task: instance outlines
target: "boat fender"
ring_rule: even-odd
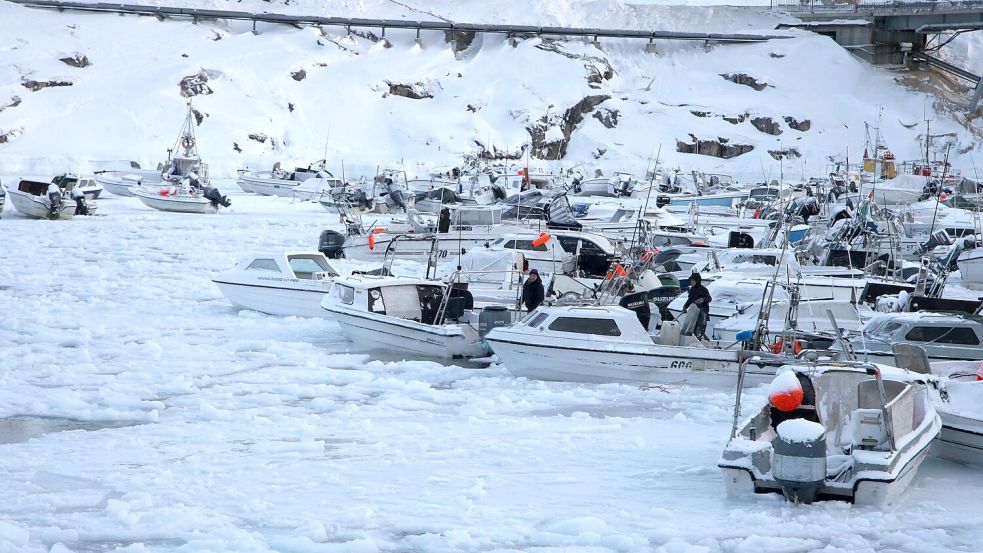
[[[544,232],[532,242],[533,247],[538,247],[544,245],[550,241],[551,235],[545,232]]]
[[[794,372],[790,371],[786,371],[779,374],[775,377],[769,387],[769,402],[778,410],[786,413],[791,412],[800,407],[803,399],[803,391],[802,386]]]
[[[374,234],[369,234],[367,238],[368,242],[368,246],[370,250],[374,250],[375,244],[375,239]]]

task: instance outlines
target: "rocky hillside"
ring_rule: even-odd
[[[0,132],[0,175],[91,169],[106,160],[134,159],[152,166],[172,147],[188,100],[196,110],[200,148],[216,175],[233,176],[235,168],[327,159],[355,174],[401,163],[413,173],[429,165],[454,164],[466,153],[501,158],[531,156],[571,167],[642,170],[657,153],[668,165],[726,172],[748,179],[779,175],[816,175],[826,170],[830,156],[860,158],[865,142],[865,123],[878,121],[888,144],[901,159],[918,157],[924,109],[932,109],[931,96],[897,83],[894,74],[859,62],[827,38],[807,33],[774,31],[780,19],[763,8],[627,5],[615,0],[519,0],[491,3],[474,0],[199,2],[177,0],[160,4],[326,15],[695,31],[786,34],[792,38],[742,46],[658,41],[656,54],[645,53],[644,42],[603,39],[599,48],[588,41],[491,35],[448,36],[441,32],[424,33],[418,45],[413,32],[388,30],[384,41],[378,31],[262,25],[255,34],[248,23],[160,21],[155,18],[47,11],[0,3]],[[937,149],[950,144],[957,164],[977,143],[965,128],[943,112],[931,125]]]

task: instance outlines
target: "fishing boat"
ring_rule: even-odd
[[[142,169],[139,163],[130,160],[129,167],[120,168],[116,165],[111,165],[107,168],[95,172],[92,178],[107,191],[115,195],[127,197],[133,196],[132,189],[144,185],[151,186],[160,184],[163,168],[162,164],[156,169]]]
[[[936,406],[942,422],[941,432],[933,447],[933,454],[941,458],[957,462],[983,466],[983,370],[978,363],[973,363],[977,369],[966,371],[948,371],[944,378],[945,385]],[[932,368],[933,374],[938,374],[941,363],[936,363]]]
[[[739,496],[757,493],[777,493],[796,503],[810,503],[817,500],[838,499],[862,505],[888,505],[895,502],[909,486],[942,425],[934,406],[929,376],[891,367],[866,363],[814,363],[784,366],[769,386],[768,397],[752,406],[749,414],[741,423],[743,381],[738,384],[731,435],[718,463],[723,475],[728,495]]]
[[[194,130],[194,113],[189,102],[185,118],[174,147],[168,152],[177,151],[178,153],[168,158],[160,183],[156,186],[146,186],[132,187],[129,192],[147,206],[162,211],[199,214],[208,213],[215,213],[222,207],[229,207],[232,203],[216,189],[210,185],[207,164],[202,161],[197,149],[197,143]]]
[[[319,252],[287,252],[283,253],[257,253],[239,260],[234,268],[218,275],[212,280],[227,299],[238,308],[249,309],[273,315],[290,316],[321,317],[328,315],[321,307],[321,302],[330,289],[333,277],[339,274],[331,265],[325,256]]]
[[[59,188],[60,192],[53,198],[49,196],[48,191],[51,183],[21,179],[15,188],[10,189],[7,194],[12,204],[17,211],[29,217],[42,219],[65,220],[71,219],[75,214],[77,205],[76,201],[70,198],[70,189]]]
[[[597,383],[666,384],[684,381],[705,384],[723,383],[732,384],[737,378],[739,364],[743,358],[739,344],[700,340],[680,333],[684,326],[676,322],[664,322],[660,331],[651,334],[637,311],[617,305],[573,306],[543,305],[513,325],[497,327],[489,332],[485,339],[504,366],[515,376],[544,380]],[[763,359],[767,356],[761,355],[762,362],[750,365],[748,376],[761,382],[769,380],[775,373],[775,368]],[[622,303],[632,305],[630,298]]]
[[[390,350],[405,354],[449,359],[484,357],[489,354],[483,347],[483,338],[490,328],[511,322],[513,313],[503,306],[487,306],[476,310],[468,292],[449,284],[434,280],[375,275],[354,275],[335,278],[330,293],[322,300],[321,307],[335,319],[352,342],[364,346]]]
[[[252,171],[247,169],[239,170],[237,183],[243,191],[255,193],[262,195],[288,197],[293,197],[295,189],[303,182],[317,176],[321,168],[310,165],[306,168],[297,168],[293,171],[282,170],[280,163],[276,162],[271,171]]]
[[[949,312],[945,313],[925,312],[880,313],[867,322],[858,336],[852,336],[851,345],[857,358],[871,362],[889,364],[894,362],[893,346],[902,342],[921,346],[925,351],[930,362],[955,361],[980,361],[983,341],[983,317],[964,313]],[[832,348],[842,352],[842,345],[834,344]]]

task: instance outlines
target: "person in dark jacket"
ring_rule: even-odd
[[[536,309],[543,301],[545,296],[545,292],[543,284],[539,277],[538,269],[532,269],[523,285],[522,294],[522,301],[528,312],[530,312]]]
[[[445,233],[449,232],[451,221],[450,215],[449,208],[443,207],[440,212],[438,220],[438,233]]]
[[[707,340],[705,332],[709,315],[709,307],[712,299],[709,292],[706,287],[702,285],[702,276],[698,273],[694,273],[689,276],[688,298],[683,307],[684,314],[690,305],[696,305],[699,310],[700,314],[694,330],[693,335],[700,339]]]

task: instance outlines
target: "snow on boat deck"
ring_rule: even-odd
[[[967,467],[929,459],[899,506],[885,512],[832,502],[794,508],[776,495],[729,501],[716,465],[730,430],[733,390],[690,386],[644,389],[632,386],[549,383],[512,378],[505,368],[471,369],[425,361],[380,361],[345,340],[334,321],[272,316],[234,309],[209,280],[247,251],[315,249],[320,229],[337,226],[337,218],[317,205],[239,194],[230,180],[218,187],[233,198],[233,209],[211,216],[157,212],[128,197],[99,200],[102,216],[55,222],[26,219],[7,208],[0,223],[4,238],[0,278],[0,417],[53,417],[104,424],[56,426],[25,441],[0,444],[0,551],[258,551],[484,551],[595,552],[620,551],[967,551],[983,542],[983,475]],[[396,271],[422,271],[422,263],[404,262]],[[371,266],[342,260],[339,271]]]

